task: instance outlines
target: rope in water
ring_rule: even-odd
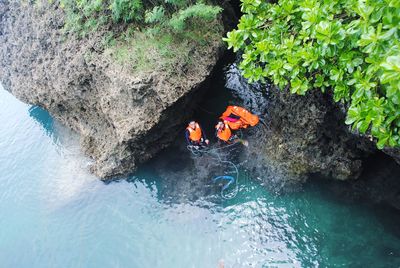
[[[234,146],[237,143],[232,143],[232,144],[221,146],[214,148],[194,148],[197,146],[188,145],[187,147],[190,152],[195,156],[200,156],[203,154],[208,154],[214,159],[221,163],[225,163],[232,166],[236,177],[228,175],[217,176],[213,180],[213,182],[217,182],[219,180],[226,180],[229,182],[221,188],[221,197],[224,199],[231,199],[235,197],[239,191],[239,172],[237,166],[231,161],[226,160],[222,160],[220,153],[218,151]],[[234,183],[235,185],[234,190],[228,193],[224,192]]]
[[[201,147],[190,145],[187,146],[187,148],[195,157],[200,156],[204,154],[209,154],[213,158],[217,160],[221,163],[225,163],[232,166],[235,172],[236,176],[224,175],[218,176],[213,178],[213,182],[217,182],[219,180],[226,180],[227,184],[224,185],[221,190],[221,197],[224,199],[230,199],[235,198],[239,191],[239,173],[237,165],[231,161],[226,160],[222,160],[222,158],[219,151],[224,150],[233,146],[240,142],[244,142],[242,140],[243,133],[240,131],[237,132],[238,141],[234,143],[226,145],[216,147],[212,148]],[[262,136],[266,135],[268,130],[270,130],[271,126],[265,122],[261,117],[259,126],[263,126],[260,131],[256,131],[256,136],[260,135]],[[235,186],[234,190],[227,194],[224,192],[234,183]],[[212,112],[206,111],[210,113]]]

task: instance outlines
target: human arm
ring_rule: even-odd
[[[189,136],[190,134],[188,130],[186,128],[185,133],[185,138],[188,145],[191,145],[191,140],[190,142]]]
[[[205,132],[201,126],[202,125],[199,125],[202,135],[202,137],[203,141],[207,144],[209,144],[209,140],[207,139],[206,134]]]

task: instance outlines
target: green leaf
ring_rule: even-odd
[[[366,121],[360,121],[362,122],[359,127],[360,134],[361,133],[363,133],[364,134],[367,130],[370,124],[370,122],[369,122],[365,120]]]
[[[360,108],[358,107],[350,107],[348,111],[347,116],[345,123],[349,125],[354,123],[360,120]]]
[[[400,55],[398,56],[391,56],[387,57],[385,62],[383,62],[380,66],[387,70],[394,71],[400,74]]]

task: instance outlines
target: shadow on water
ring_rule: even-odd
[[[38,106],[33,106],[29,108],[28,113],[29,111],[29,116],[33,118],[35,120],[42,126],[46,133],[46,134],[51,135],[54,131],[54,121],[52,117],[50,116],[49,112],[45,110]]]
[[[351,181],[339,181],[332,179],[322,179],[317,175],[313,175],[305,187],[309,189],[313,188],[317,191],[324,193],[324,198],[332,202],[346,206],[361,207],[373,213],[376,220],[380,222],[387,232],[400,239],[400,166],[391,158],[382,152],[378,152],[367,159],[363,165],[364,169],[359,179]],[[400,257],[400,251],[392,250],[390,254]]]
[[[204,86],[205,93],[203,99],[196,105],[192,120],[199,122],[211,144],[207,153],[204,153],[200,156],[194,156],[187,150],[184,135],[184,129],[181,130],[182,135],[178,136],[175,144],[164,150],[151,160],[141,167],[137,173],[128,180],[132,181],[139,177],[143,177],[143,175],[150,174],[163,180],[163,184],[160,194],[164,199],[173,200],[176,202],[193,201],[202,198],[220,198],[220,191],[226,182],[222,181],[216,184],[212,182],[212,179],[222,175],[230,175],[235,176],[233,171],[242,164],[240,156],[245,149],[243,145],[239,143],[232,146],[227,146],[219,142],[215,136],[215,125],[217,124],[219,116],[223,113],[228,105],[238,105],[243,106],[260,115],[264,112],[259,107],[265,107],[266,102],[260,87],[255,89],[259,92],[258,98],[252,97],[247,98],[239,94],[237,88],[238,79],[242,79],[233,63],[235,59],[234,54],[228,53],[220,64],[220,68],[218,68],[207,81]],[[242,169],[240,173],[240,180],[249,179]],[[252,86],[245,83],[248,87],[246,90],[253,90]],[[239,136],[248,134],[246,129],[243,134],[240,132]],[[242,87],[241,92],[246,92]]]
[[[159,197],[164,200],[173,200],[177,202],[193,201],[201,198],[216,197],[220,198],[220,191],[225,182],[213,183],[212,179],[221,175],[231,174],[233,167],[227,162],[231,162],[239,168],[244,161],[243,156],[244,145],[238,144],[212,154],[206,153],[199,157],[194,156],[187,150],[183,127],[174,144],[140,167],[138,171],[127,179],[131,182],[145,178],[160,186]],[[225,110],[228,105],[240,105],[261,116],[266,113],[267,98],[265,85],[255,84],[248,84],[240,74],[235,64],[235,54],[227,53],[213,74],[203,85],[204,95],[201,101],[196,105],[192,120],[199,122],[211,144],[212,149],[222,147],[215,136],[215,127],[219,117]],[[240,181],[247,180],[251,177],[245,170],[240,169]],[[249,129],[239,134],[248,137],[253,131]]]

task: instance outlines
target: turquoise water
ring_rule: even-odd
[[[240,177],[240,192],[233,200],[220,199],[218,186],[208,183],[196,187],[207,190],[196,196],[192,188],[195,177],[176,178],[173,182],[162,177],[151,162],[135,176],[128,179],[105,184],[87,172],[87,166],[91,162],[80,153],[77,137],[51,119],[45,111],[22,103],[0,88],[0,267],[183,267],[218,267],[218,262],[223,258],[226,267],[400,267],[400,242],[398,234],[393,231],[400,222],[395,220],[391,224],[382,219],[396,219],[394,212],[376,213],[377,207],[367,203],[359,204],[337,199],[322,185],[310,183],[297,192],[279,195],[269,192],[257,182],[244,176]],[[156,161],[163,161],[163,155]]]

